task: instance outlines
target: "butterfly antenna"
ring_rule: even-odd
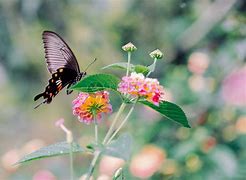
[[[90,64],[88,64],[85,70],[86,72],[88,68],[93,64],[94,64],[97,59],[96,57]]]

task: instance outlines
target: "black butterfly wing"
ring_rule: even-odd
[[[66,68],[71,69],[75,71],[79,74],[80,72],[79,66],[75,56],[70,48],[66,43],[59,35],[54,32],[48,31],[44,31],[42,35],[42,37],[44,45],[45,53],[45,57],[48,69],[51,74],[55,73],[59,68]]]

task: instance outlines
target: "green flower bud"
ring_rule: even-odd
[[[150,57],[154,59],[156,58],[157,59],[161,59],[163,57],[163,53],[158,49],[157,49],[153,51],[148,55],[152,56]]]
[[[138,49],[134,46],[135,45],[130,42],[126,44],[127,45],[122,46],[122,49],[127,52],[132,52]]]

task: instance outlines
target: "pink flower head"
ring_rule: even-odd
[[[245,106],[246,104],[246,64],[245,66],[230,73],[224,80],[222,86],[222,97],[225,101],[227,103],[231,105],[241,106]]]
[[[109,93],[106,91],[99,91],[101,92],[91,93],[80,93],[76,99],[72,102],[73,104],[73,114],[76,116],[78,116],[79,121],[89,124],[94,121],[94,117],[97,121],[100,121],[102,117],[103,114],[111,113],[112,111],[112,107],[110,103],[109,102]]]
[[[156,105],[159,105],[159,102],[163,100],[164,100],[164,90],[162,86],[160,84],[159,86],[159,81],[156,79],[149,78],[145,78],[143,74],[134,72],[129,76],[124,76],[118,86],[118,91],[120,91],[122,93],[129,94],[133,97],[142,97],[146,99],[147,101],[151,102]]]

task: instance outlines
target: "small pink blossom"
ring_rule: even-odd
[[[241,106],[245,106],[246,104],[246,65],[241,68],[234,71],[227,76],[224,80],[222,84],[222,93],[221,91],[222,97],[225,101],[227,103],[231,105]]]
[[[149,78],[145,78],[143,74],[134,72],[129,76],[124,76],[122,79],[122,80],[118,86],[118,91],[125,94],[129,94],[133,97],[142,97],[146,99],[148,101],[156,105],[159,105],[159,102],[163,100],[164,100],[164,88],[160,85],[158,80],[156,79]]]
[[[89,124],[94,121],[94,119],[95,117],[97,121],[100,121],[102,117],[103,114],[111,113],[112,111],[112,107],[110,103],[109,102],[109,93],[106,91],[99,91],[101,92],[91,93],[80,93],[77,98],[73,101],[73,114],[76,116],[78,116],[79,121]]]

